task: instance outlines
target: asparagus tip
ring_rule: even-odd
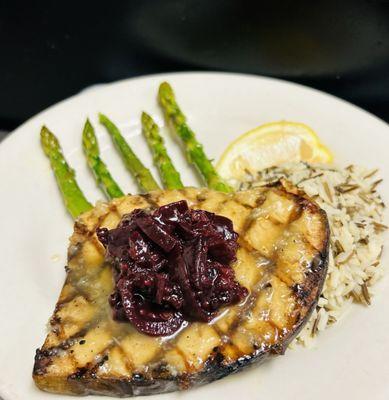
[[[147,113],[143,111],[141,117],[141,118],[142,125],[149,124],[151,120],[152,122],[152,117]]]
[[[51,132],[49,130],[44,124],[41,128],[41,129],[40,133],[41,137],[42,138],[46,136]]]
[[[58,147],[59,147],[59,143],[57,139],[53,133],[44,125],[43,124],[40,134],[42,147],[45,153],[45,154],[49,156],[52,149]]]
[[[85,122],[82,134],[82,140],[83,148],[86,153],[90,153],[90,155],[92,155],[97,156],[99,153],[99,149],[98,145],[97,140],[94,133],[94,129],[88,118],[87,118],[86,122]]]
[[[162,82],[159,87],[159,94],[160,96],[165,95],[169,95],[173,94],[173,90],[171,86],[168,82],[164,81],[166,82]]]
[[[104,114],[99,112],[98,114],[99,120],[100,123],[104,123],[104,122],[107,118]]]
[[[94,129],[93,128],[92,124],[91,124],[89,119],[87,118],[84,125],[83,132],[83,137],[88,136],[88,135],[90,131],[90,129]]]

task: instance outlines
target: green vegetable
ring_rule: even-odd
[[[151,173],[143,164],[135,154],[122,135],[117,127],[103,114],[99,114],[99,120],[105,127],[113,140],[116,147],[119,152],[126,167],[135,178],[141,190],[147,192],[158,189],[160,187],[153,177]]]
[[[153,160],[159,171],[163,184],[166,189],[179,189],[184,187],[179,173],[174,166],[171,159],[168,154],[163,139],[160,134],[158,126],[156,125],[151,116],[144,112],[143,112],[141,117],[142,125],[142,131],[153,154]]]
[[[224,192],[231,192],[234,190],[230,186],[223,181],[216,171],[211,162],[207,157],[201,144],[197,140],[195,134],[187,124],[185,116],[180,109],[176,101],[174,93],[171,87],[167,82],[163,82],[159,88],[158,98],[166,118],[173,130],[182,141],[185,147],[187,157],[188,161],[196,166],[200,174],[209,188]]]
[[[87,200],[79,187],[75,178],[75,172],[67,163],[64,157],[58,140],[54,135],[47,127],[43,126],[41,130],[41,144],[44,151],[50,161],[51,167],[54,173],[66,207],[74,219],[81,214],[91,209],[92,205]]]
[[[112,177],[105,163],[101,160],[99,148],[96,136],[95,135],[94,129],[89,120],[87,119],[84,126],[82,139],[83,149],[89,165],[98,184],[108,199],[111,199],[124,196],[124,194],[118,185]]]

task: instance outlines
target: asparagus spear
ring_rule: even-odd
[[[118,128],[104,115],[100,113],[99,116],[99,120],[106,128],[113,140],[119,152],[126,167],[135,178],[141,190],[146,192],[159,189],[159,186],[148,169],[142,163],[122,136]]]
[[[187,123],[185,115],[183,114],[176,101],[174,93],[169,83],[163,82],[159,88],[158,98],[167,120],[170,124],[172,128],[182,141],[185,147],[188,161],[196,166],[200,174],[203,178],[205,182],[210,188],[224,192],[231,192],[234,190],[223,181],[216,171],[211,162],[207,157],[202,146],[196,138],[195,134],[190,128]]]
[[[82,213],[91,209],[92,205],[87,200],[79,187],[75,178],[75,172],[67,163],[64,157],[58,140],[54,135],[47,127],[43,126],[41,129],[41,144],[45,153],[49,158],[52,169],[54,173],[66,207],[74,219]]]
[[[96,136],[95,135],[94,129],[89,120],[87,119],[84,126],[82,140],[84,153],[85,153],[89,167],[90,167],[97,182],[100,187],[108,199],[111,199],[124,196],[124,194],[118,185],[112,177],[105,163],[101,160],[99,148]]]
[[[168,154],[163,139],[160,135],[158,126],[156,125],[151,116],[144,112],[143,112],[141,117],[142,125],[142,131],[153,154],[154,162],[158,168],[164,187],[168,189],[179,189],[184,187],[179,173],[174,166],[171,159]]]

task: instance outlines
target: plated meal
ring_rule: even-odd
[[[230,144],[215,167],[191,128],[169,84],[165,81],[159,87],[158,100],[171,131],[181,143],[189,163],[194,166],[203,180],[204,187],[187,187],[168,150],[159,127],[150,115],[143,113],[141,117],[143,135],[151,151],[162,182],[162,187],[123,136],[117,126],[103,113],[98,118],[111,137],[125,166],[137,182],[140,194],[125,194],[102,159],[92,123],[87,120],[81,137],[87,163],[108,202],[100,201],[93,207],[77,183],[75,174],[64,158],[58,138],[45,125],[41,131],[42,147],[49,160],[67,209],[75,221],[69,246],[66,279],[50,321],[49,332],[43,345],[36,353],[33,377],[38,388],[49,392],[67,394],[100,394],[116,396],[131,396],[169,392],[206,384],[264,361],[270,356],[283,354],[293,342],[309,345],[318,333],[337,322],[350,302],[370,305],[373,293],[372,288],[381,275],[380,260],[383,248],[384,204],[377,190],[381,181],[378,170],[352,165],[337,168],[332,154],[311,128],[303,124],[284,121],[261,126],[240,137]]]

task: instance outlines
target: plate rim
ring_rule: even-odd
[[[374,119],[378,122],[389,128],[389,123],[374,114],[351,102],[335,95],[310,86],[280,78],[271,77],[269,76],[246,73],[223,71],[208,71],[192,70],[190,71],[183,71],[149,74],[126,78],[110,82],[93,84],[82,89],[78,92],[55,103],[40,111],[29,118],[13,130],[9,132],[6,136],[0,143],[0,148],[8,144],[12,137],[20,134],[19,132],[36,119],[58,107],[79,97],[90,95],[90,93],[96,90],[104,90],[104,88],[115,86],[126,82],[130,82],[146,80],[152,78],[189,75],[208,75],[240,78],[249,79],[263,80],[287,86],[293,86],[300,89],[313,92],[318,95],[323,96],[341,103]]]

